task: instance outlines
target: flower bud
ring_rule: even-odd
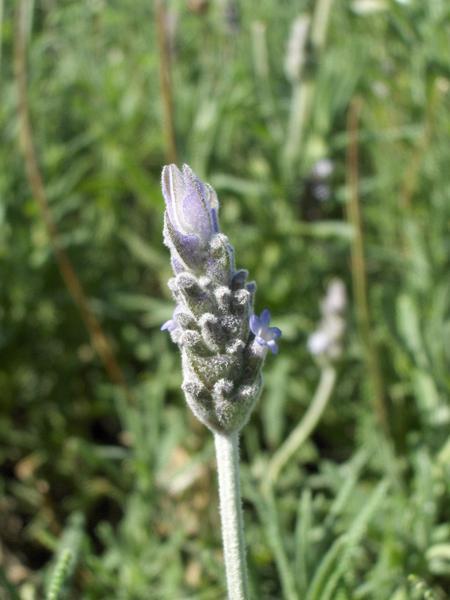
[[[199,245],[204,247],[211,238],[213,234],[218,232],[217,214],[218,210],[218,202],[214,189],[200,181],[189,167],[185,164],[181,172],[175,165],[170,165],[163,168],[162,177],[162,188],[169,220],[175,231],[184,236],[195,236]]]

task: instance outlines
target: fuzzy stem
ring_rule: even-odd
[[[239,474],[239,453],[238,432],[229,435],[214,433],[219,486],[220,508],[224,557],[229,600],[247,600],[249,596],[247,576],[243,522],[241,502]]]
[[[329,401],[336,379],[336,372],[333,366],[326,366],[322,369],[320,381],[313,399],[301,422],[297,425],[283,444],[274,455],[269,464],[263,484],[265,489],[269,490],[276,480],[281,470],[294,453],[296,453],[312,432],[319,421]]]

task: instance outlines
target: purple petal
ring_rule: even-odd
[[[232,289],[238,289],[244,287],[246,279],[248,275],[247,271],[243,269],[240,269],[233,274],[231,284]]]
[[[188,232],[195,233],[199,236],[201,240],[207,240],[211,237],[212,229],[212,224],[209,211],[204,200],[198,192],[193,186],[188,184],[186,192],[181,202],[181,219]]]
[[[282,334],[281,330],[277,327],[272,327],[270,328],[269,329],[270,333],[274,336],[274,339],[278,339]]]
[[[212,219],[211,210],[212,206],[210,200],[212,189],[200,180],[188,165],[183,165],[183,175],[185,190],[185,194],[182,200],[181,206],[182,212],[182,219],[188,228],[193,232],[197,233],[203,241],[208,241],[214,231],[214,224]]]
[[[271,316],[269,309],[268,310],[267,308],[263,310],[260,316],[260,321],[263,326],[268,326],[270,322]]]
[[[164,232],[165,242],[167,246],[171,249],[174,247],[182,260],[191,266],[197,263],[199,258],[198,254],[199,246],[199,238],[195,235],[186,235],[176,229],[170,218],[168,211],[165,212],[165,224],[167,231]]]
[[[170,319],[164,323],[161,327],[160,330],[163,331],[168,330],[169,332],[176,328],[176,324],[173,319]]]
[[[217,210],[213,208],[212,210],[211,208],[211,218],[213,230],[216,234],[217,233],[219,232],[219,228],[218,219]]]
[[[260,328],[260,320],[256,315],[252,314],[250,317],[249,323],[251,331],[256,335],[258,332]]]
[[[278,336],[277,336],[275,332],[272,331],[272,328],[267,328],[262,329],[260,333],[265,340],[268,341],[276,340]]]
[[[267,345],[270,350],[271,350],[272,354],[277,354],[278,352],[278,347],[277,343],[273,340],[271,340],[267,342]]]
[[[182,272],[186,270],[186,268],[180,260],[176,256],[172,255],[171,258],[171,262],[172,268],[175,274]]]
[[[257,335],[255,338],[255,341],[259,344],[263,346],[267,346],[267,344],[266,340],[262,337]]]
[[[188,181],[194,183],[199,192],[204,196],[206,195],[206,186],[201,180],[194,172],[189,165],[188,166],[185,162],[182,166],[182,173],[184,178],[186,182]]]

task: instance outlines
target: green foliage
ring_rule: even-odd
[[[444,599],[450,588],[450,389],[449,188],[450,6],[444,0],[334,0],[324,46],[309,48],[302,76],[310,97],[295,150],[287,152],[290,115],[299,92],[282,70],[291,23],[300,13],[316,19],[319,2],[240,1],[238,25],[224,15],[225,2],[210,3],[208,11],[174,0],[169,2],[175,127],[179,162],[187,162],[215,187],[221,200],[221,225],[235,247],[237,260],[258,283],[256,311],[270,305],[275,324],[284,330],[279,357],[267,361],[265,391],[242,439],[244,505],[251,580],[255,598],[410,600],[415,598]],[[182,397],[179,356],[159,327],[171,314],[172,304],[166,283],[170,275],[169,256],[161,241],[163,203],[159,187],[160,169],[166,161],[163,109],[159,84],[159,55],[152,3],[138,0],[44,0],[27,3],[28,90],[33,132],[53,218],[95,313],[111,340],[133,396],[132,402],[108,378],[59,273],[46,228],[28,182],[18,141],[17,90],[13,69],[16,2],[0,2],[1,95],[0,124],[0,598],[37,599],[63,591],[67,598],[131,600],[173,598],[215,600],[224,597],[213,449],[209,433],[192,419]],[[305,413],[320,375],[306,348],[306,340],[319,318],[318,303],[330,278],[340,276],[351,290],[349,251],[353,232],[345,217],[348,134],[346,119],[351,98],[360,97],[359,150],[360,199],[373,341],[378,347],[392,436],[386,441],[372,411],[372,389],[351,298],[346,345],[333,397],[317,429],[284,469],[270,498],[260,492],[268,460]],[[312,169],[321,158],[333,161],[328,200],[320,200]],[[66,544],[73,513],[84,514],[84,534]]]
[[[73,573],[79,554],[82,537],[83,517],[79,514],[74,514],[70,521],[67,529],[63,534],[55,559],[55,563],[47,588],[48,590],[46,596],[47,600],[57,600],[63,598],[66,594],[68,582]]]

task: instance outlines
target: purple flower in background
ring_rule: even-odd
[[[276,327],[269,327],[271,316],[269,309],[264,309],[259,317],[253,314],[250,318],[250,329],[255,335],[256,342],[261,345],[269,348],[274,355],[278,352],[278,347],[276,340],[280,337],[282,333],[280,329]]]

